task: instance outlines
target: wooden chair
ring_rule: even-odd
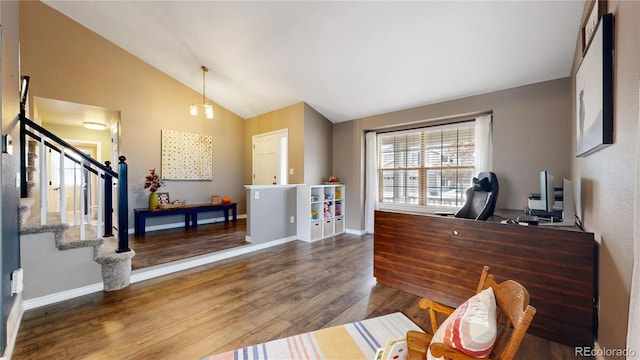
[[[477,293],[489,287],[493,288],[498,312],[499,331],[492,352],[487,359],[504,360],[513,359],[526,332],[537,310],[529,304],[529,294],[525,287],[513,280],[508,280],[498,284],[493,275],[489,274],[489,266],[484,266],[476,292]],[[408,331],[407,336],[408,353],[407,360],[417,359],[424,360],[426,355],[427,348],[429,347],[433,356],[438,357],[442,356],[446,359],[459,360],[469,360],[476,359],[465,354],[450,346],[440,343],[429,344],[433,335],[415,331]],[[430,319],[433,333],[437,331],[438,325],[436,319],[436,313],[449,315],[456,309],[422,298],[419,304],[420,308],[429,310]]]

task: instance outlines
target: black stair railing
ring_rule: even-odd
[[[124,227],[122,222],[119,221],[118,234],[118,246],[117,253],[127,252],[131,250],[128,245],[128,196],[127,192],[128,184],[128,167],[125,161],[127,159],[123,156],[119,156],[119,175],[118,210],[118,219],[121,220],[124,216]],[[124,189],[124,192],[119,190]]]
[[[113,188],[117,186],[118,206],[118,248],[115,252],[125,252],[130,251],[128,244],[128,201],[127,166],[124,155],[119,157],[118,172],[112,171],[109,160],[104,165],[84,153],[59,137],[26,117],[21,110],[20,119],[20,137],[21,143],[20,168],[21,197],[28,197],[27,160],[27,136],[39,142],[53,151],[63,154],[65,158],[74,162],[86,170],[104,179],[103,198],[103,206],[104,222],[103,237],[113,236]]]
[[[108,172],[104,172],[104,195],[105,199],[113,199],[113,186],[107,186],[114,183],[113,176]],[[113,218],[112,213],[107,213],[108,207],[105,203],[105,211],[104,228],[105,236],[107,236],[107,229],[113,229]],[[110,161],[105,161],[105,167],[111,170]],[[114,209],[111,203],[111,211]],[[110,232],[111,236],[113,234]]]

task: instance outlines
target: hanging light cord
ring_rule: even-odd
[[[202,93],[203,99],[202,103],[204,106],[205,102],[205,73],[209,71],[207,67],[203,65],[201,68],[203,72],[203,91]]]

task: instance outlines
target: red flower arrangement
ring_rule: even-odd
[[[146,178],[145,180],[144,189],[148,189],[153,193],[157,191],[160,187],[164,186],[164,184],[160,179],[160,178],[156,172],[155,169],[150,169],[150,173]]]

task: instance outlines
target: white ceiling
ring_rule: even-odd
[[[560,1],[277,1],[46,1],[44,2],[198,92],[202,92],[202,64],[210,69],[206,76],[207,97],[244,118],[250,118],[303,100],[333,122],[338,122],[569,76],[584,4],[582,0]]]
[[[83,127],[85,122],[91,122],[103,124],[107,126],[105,131],[110,131],[110,125],[119,121],[121,112],[98,107],[45,98],[34,96],[33,100],[34,112],[36,119],[39,119],[48,124],[52,124]]]

